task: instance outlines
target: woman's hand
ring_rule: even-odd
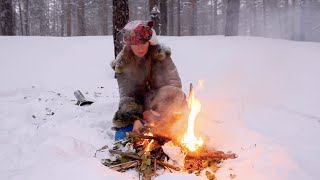
[[[135,134],[140,134],[140,131],[143,127],[142,122],[139,120],[135,120],[133,124],[133,127],[132,132],[137,133]]]

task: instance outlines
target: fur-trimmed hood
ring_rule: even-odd
[[[130,62],[134,56],[134,55],[130,47],[130,45],[125,45],[121,52],[117,55],[116,59],[111,62],[111,66],[113,70],[115,70],[116,73],[120,73],[123,72],[126,67]],[[171,50],[169,47],[162,44],[159,44],[154,46],[150,45],[149,48],[148,52],[146,56],[151,59],[157,61],[162,61],[168,57],[172,56],[171,55]]]

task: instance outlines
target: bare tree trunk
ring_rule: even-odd
[[[40,0],[39,2],[40,4],[39,9],[40,27],[40,34],[41,36],[45,36],[47,32],[47,24],[45,12],[45,4],[44,0]]]
[[[72,32],[72,7],[71,0],[67,0],[66,14],[67,22],[67,36],[71,36]]]
[[[210,29],[211,28],[209,23],[209,25],[204,25],[203,23],[199,23],[197,29],[197,35],[208,35],[208,29],[206,28],[209,28],[209,32],[211,32]],[[206,16],[208,16],[208,14],[204,12],[199,12],[197,16],[197,18],[201,19],[199,20],[205,19]]]
[[[239,18],[240,4],[240,0],[228,0],[227,11],[227,17],[226,22],[225,35],[228,36],[234,36],[238,35]]]
[[[55,1],[54,4],[54,10],[55,8],[54,13],[54,20],[53,25],[54,23],[53,28],[53,32],[54,36],[58,36],[58,26],[59,18],[58,14],[57,1]]]
[[[117,56],[122,49],[123,46],[122,37],[121,31],[126,24],[128,23],[129,19],[129,13],[128,0],[113,0],[113,29],[114,47],[115,57],[117,57]]]
[[[266,37],[267,33],[266,28],[267,30],[267,13],[266,15],[267,4],[266,0],[263,0],[263,36]]]
[[[24,3],[25,7],[25,11],[24,9],[25,15],[25,23],[24,21],[25,25],[25,33],[28,37],[30,35],[29,22],[29,0],[25,0],[25,5]]]
[[[197,0],[192,0],[191,6],[192,4],[191,12],[192,12],[191,14],[192,18],[191,16],[192,21],[190,22],[193,22],[189,25],[191,25],[191,35],[195,35],[193,36],[197,35]]]
[[[102,29],[103,35],[108,35],[109,31],[108,33],[108,2],[107,4],[108,0],[103,0],[102,9],[103,9],[102,12],[103,12],[102,17],[103,15],[102,22]]]
[[[151,18],[154,22],[154,29],[158,35],[160,31],[160,12],[158,6],[158,0],[149,0],[149,9],[151,17]]]
[[[169,35],[173,36],[174,34],[174,0],[170,0],[170,6],[169,4],[170,10],[168,13],[169,15],[169,23],[170,23],[168,28],[169,30]]]
[[[150,12],[149,8],[148,3],[144,3],[144,7],[143,10],[144,8],[144,13],[145,19],[149,19],[150,17]]]
[[[251,29],[251,35],[256,36],[258,35],[257,24],[257,0],[252,0],[252,7],[251,5],[252,10],[252,14]]]
[[[277,4],[277,0],[273,0],[274,4],[274,8],[277,15],[277,17],[279,25],[279,38],[282,38],[282,34],[283,34],[282,30],[283,28],[283,24],[281,20],[281,14],[280,9]]]
[[[134,6],[133,10],[134,8],[134,15],[135,19],[140,19],[142,18],[138,18],[138,10],[139,12],[138,6]],[[130,10],[129,11],[130,13]]]
[[[284,7],[284,22],[283,33],[282,37],[286,39],[290,39],[289,38],[288,34],[289,36],[291,32],[289,28],[288,29],[289,23],[289,1],[287,0],[283,1],[285,2]]]
[[[47,28],[46,35],[51,35],[52,31],[52,26],[50,26],[51,17],[50,16],[50,4],[49,0],[44,0],[46,4],[45,7],[45,13],[47,17],[45,17],[46,25],[46,30]]]
[[[307,6],[306,2],[307,4],[306,0],[301,0],[300,3],[301,12],[300,15],[300,25],[299,29],[300,27],[299,34],[300,32],[299,36],[299,40],[301,41],[305,41],[306,40],[306,36],[304,32],[304,28],[305,22],[304,18],[308,17],[307,16],[307,7],[305,6]]]
[[[296,7],[297,2],[296,0],[292,0],[292,4],[291,13],[292,17],[291,18],[291,28],[292,32],[291,37],[290,39],[292,40],[296,40],[296,36],[295,36],[297,32],[296,31],[297,12],[297,5]]]
[[[129,12],[129,17],[130,17],[129,21],[135,20],[138,18],[134,15],[136,14],[135,10],[137,9],[135,9],[136,3],[135,5],[136,1],[131,1],[133,0],[129,1],[128,0]]]
[[[219,29],[218,30],[218,34],[225,35],[225,31],[227,16],[227,8],[228,0],[224,0],[220,1],[221,3],[220,5],[219,3],[218,11],[219,11],[222,13],[218,16],[220,17],[219,20],[219,27],[223,27]]]
[[[246,2],[246,11],[247,9],[246,14],[247,12],[246,17],[247,17],[246,20],[246,35],[250,36],[252,35],[253,27],[252,29],[253,13],[252,0],[248,0],[244,1]]]
[[[214,16],[213,12],[214,6],[214,0],[210,0],[210,35],[211,33],[214,34],[213,31],[213,22]]]
[[[160,35],[167,35],[167,16],[168,12],[167,11],[167,0],[160,0],[160,23],[161,21],[160,25],[161,23],[160,28],[161,28],[160,31]]]
[[[218,2],[219,4],[218,0],[214,0],[214,5],[213,14],[214,12],[213,17],[213,24],[214,22],[213,27],[213,34],[216,35],[218,34],[218,23],[219,25],[218,18]]]
[[[85,20],[85,4],[83,0],[78,0],[77,14],[78,24],[78,36],[84,36],[86,35]]]
[[[181,12],[180,0],[177,0],[178,4],[177,5],[177,26],[178,36],[181,36],[181,14],[180,10]]]
[[[7,36],[14,36],[15,34],[15,23],[13,7],[12,0],[2,0],[0,3],[0,8],[1,12],[0,19],[0,28],[1,32],[0,33]]]
[[[18,5],[19,5],[19,9],[20,23],[21,35],[23,36],[24,35],[23,26],[23,20],[22,15],[21,4],[20,0],[19,0]]]
[[[61,21],[60,19],[61,23],[61,35],[63,38],[64,34],[65,24],[66,11],[65,0],[61,0],[61,15],[60,17]]]
[[[270,3],[269,0],[268,1],[268,2],[270,10],[270,14],[272,14],[272,17],[273,19],[269,21],[271,23],[272,27],[273,28],[268,30],[273,30],[271,36],[274,37],[281,37],[281,33],[282,25],[280,17],[279,9],[277,3],[278,0],[270,0]]]
[[[299,40],[304,41],[308,41],[312,35],[312,25],[311,8],[311,2],[307,0],[302,0],[300,1],[301,5],[301,9],[300,24],[300,35]]]

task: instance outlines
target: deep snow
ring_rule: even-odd
[[[202,104],[202,109],[197,121],[197,128],[207,145],[223,151],[231,150],[239,155],[238,159],[225,161],[217,174],[218,179],[230,179],[229,174],[236,174],[237,180],[276,179],[309,179],[318,179],[320,174],[317,168],[320,159],[317,155],[320,150],[320,112],[320,93],[319,70],[320,44],[247,37],[204,36],[206,37],[159,37],[160,41],[170,46],[172,50],[172,57],[177,66],[182,79],[185,93],[187,92],[189,83],[204,79],[204,89],[195,92]],[[110,170],[102,165],[99,159],[93,157],[96,150],[107,144],[111,146],[114,132],[110,130],[113,113],[117,109],[118,97],[117,83],[113,77],[114,73],[109,64],[113,57],[112,37],[78,37],[66,38],[32,37],[0,37],[0,179],[48,179],[118,179],[139,178],[135,172],[121,173]],[[77,88],[81,90],[89,100],[94,100],[94,104],[88,107],[76,107],[73,94]],[[158,179],[196,178],[194,175],[179,174],[165,174]]]

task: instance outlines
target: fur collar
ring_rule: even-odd
[[[115,70],[116,73],[122,73],[127,66],[133,59],[133,53],[129,45],[125,45],[121,52],[117,55],[116,59],[111,62],[111,66],[113,70]],[[155,46],[149,46],[149,50],[147,56],[148,57],[150,58],[154,61],[162,61],[171,56],[171,49],[165,45],[159,44]]]

